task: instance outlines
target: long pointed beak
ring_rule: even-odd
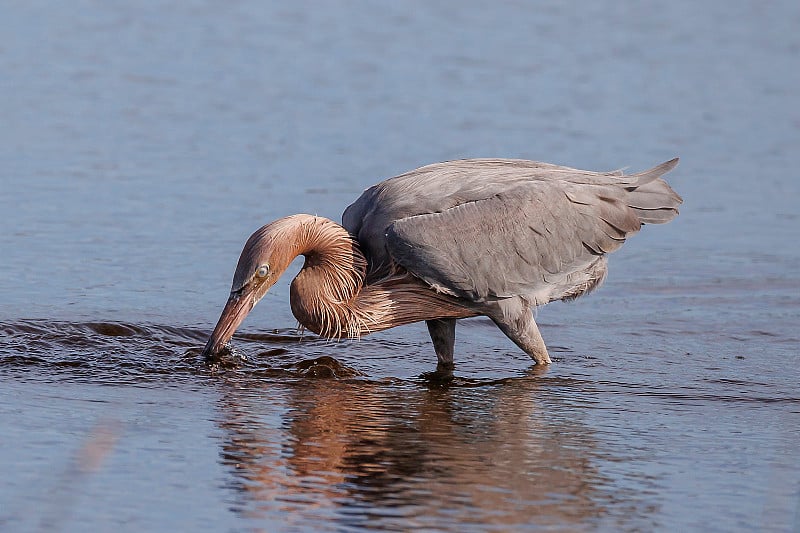
[[[207,359],[217,356],[222,349],[230,340],[236,330],[251,310],[253,306],[253,302],[249,291],[245,289],[236,293],[232,293],[223,310],[217,324],[202,353],[203,357]]]

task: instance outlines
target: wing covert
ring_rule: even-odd
[[[403,218],[390,225],[386,234],[387,250],[396,262],[440,291],[475,301],[480,301],[522,295],[539,305],[565,297],[578,279],[600,256],[619,248],[627,236],[639,230],[640,222],[634,211],[625,203],[625,190],[612,185],[577,184],[561,181],[536,181],[523,183],[485,199],[461,204],[442,211]]]

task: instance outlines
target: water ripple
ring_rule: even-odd
[[[220,362],[210,366],[204,363],[201,352],[209,332],[198,328],[149,324],[145,325],[119,322],[74,322],[31,320],[0,323],[3,336],[0,342],[0,367],[11,369],[43,367],[53,371],[69,368],[76,378],[89,377],[95,382],[101,381],[114,382],[121,378],[127,383],[133,380],[147,381],[163,375],[209,375],[229,371],[242,370],[255,377],[282,379],[304,377],[315,378],[344,379],[362,376],[360,372],[329,356],[306,359],[292,353],[283,346],[298,342],[302,337],[289,330],[276,330],[271,333],[239,333],[235,338],[238,348],[227,352]],[[304,345],[324,344],[323,340],[303,338]],[[244,356],[245,351],[255,355]]]

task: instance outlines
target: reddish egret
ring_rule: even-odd
[[[663,224],[676,217],[681,199],[660,176],[677,166],[677,158],[646,171],[625,176],[622,172],[592,172],[526,160],[476,159],[431,164],[369,187],[344,213],[342,226],[324,217],[300,214],[279,219],[258,229],[245,243],[234,276],[230,296],[203,353],[211,359],[226,345],[242,321],[297,256],[304,255],[305,263],[290,287],[291,311],[303,327],[327,338],[355,338],[380,330],[425,320],[441,368],[452,368],[456,319],[482,315],[490,318],[515,344],[541,365],[551,361],[531,310],[554,300],[571,300],[599,286],[607,272],[606,254],[617,249],[644,224]]]

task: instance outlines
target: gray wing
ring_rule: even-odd
[[[385,246],[385,235],[388,227],[397,220],[421,214],[440,212],[464,203],[489,198],[517,184],[533,180],[554,179],[567,171],[574,174],[582,171],[545,163],[523,160],[485,159],[473,159],[438,163],[422,167],[382,182],[369,188],[343,212],[342,222],[344,227],[358,239],[371,265],[372,272],[388,266],[392,260]]]
[[[369,254],[381,261],[394,261],[442,292],[477,301],[523,294],[537,304],[570,296],[601,256],[618,248],[628,236],[638,231],[642,222],[665,222],[675,216],[680,198],[658,177],[676,164],[674,160],[644,173],[627,176],[616,173],[595,173],[525,161],[472,160],[438,165],[435,172],[422,172],[429,167],[383,182],[369,190],[344,213],[345,227],[356,235]],[[416,194],[424,189],[428,194],[421,198]],[[431,183],[440,188],[431,193]],[[473,171],[463,176],[465,167]],[[461,180],[453,182],[459,171]]]

